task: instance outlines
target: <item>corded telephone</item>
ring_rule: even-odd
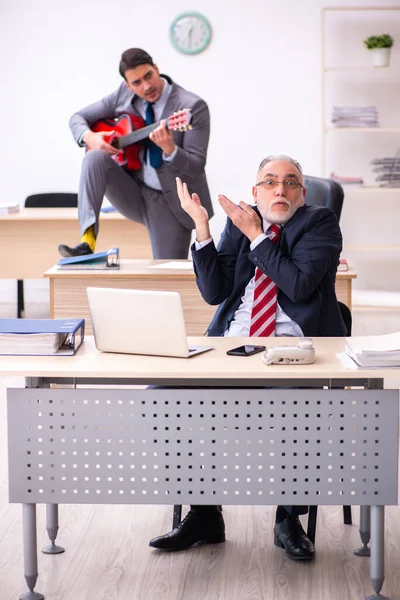
[[[301,365],[314,363],[315,359],[315,350],[313,346],[313,342],[311,338],[300,338],[298,342],[298,346],[278,346],[267,348],[262,357],[263,362],[268,365],[275,364],[296,364]]]

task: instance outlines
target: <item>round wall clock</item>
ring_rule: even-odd
[[[172,43],[177,50],[186,54],[197,54],[204,50],[209,44],[211,40],[211,26],[208,20],[202,14],[195,12],[185,12],[176,17],[170,25],[170,38]]]

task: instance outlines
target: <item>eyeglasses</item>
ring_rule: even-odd
[[[258,186],[262,185],[267,188],[272,189],[276,188],[279,184],[283,184],[285,189],[296,189],[301,188],[305,189],[303,185],[295,180],[288,179],[283,181],[279,181],[272,178],[267,179],[259,182],[254,185]]]

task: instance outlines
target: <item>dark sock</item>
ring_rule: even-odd
[[[275,522],[278,523],[280,523],[289,516],[290,516],[283,506],[278,506],[277,509],[276,514],[276,518]]]
[[[208,516],[212,516],[217,515],[220,511],[218,507],[213,505],[191,505],[190,507],[191,511],[201,513]]]

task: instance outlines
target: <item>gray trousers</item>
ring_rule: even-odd
[[[163,193],[146,186],[127,173],[105,152],[93,149],[84,156],[79,186],[78,205],[78,212],[81,236],[89,226],[94,225],[96,238],[99,230],[99,216],[104,195],[118,211],[127,218],[147,226],[154,259],[187,259],[191,237],[191,230],[185,228],[177,219],[171,210]],[[118,239],[114,244],[118,246]]]

